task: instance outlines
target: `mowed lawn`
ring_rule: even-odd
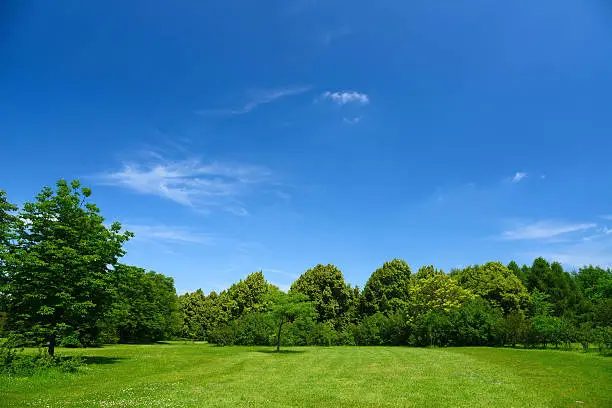
[[[479,348],[424,349],[397,347],[319,347],[289,348],[281,354],[272,353],[269,347],[219,347],[195,343],[172,343],[170,344],[109,346],[97,349],[75,350],[58,349],[60,354],[79,354],[87,357],[91,363],[77,374],[48,373],[27,378],[0,377],[0,406],[5,407],[496,407],[612,407],[612,359],[576,352]]]

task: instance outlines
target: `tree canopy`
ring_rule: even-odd
[[[317,313],[319,321],[330,321],[337,328],[343,325],[350,317],[351,309],[355,307],[354,291],[345,283],[343,274],[338,268],[331,264],[325,265],[319,264],[313,268],[309,269],[296,280],[291,286],[290,291],[294,293],[300,293],[306,295],[309,300],[312,301]]]
[[[456,271],[451,274],[462,287],[469,290],[474,294],[488,301],[491,305],[502,309],[505,314],[515,311],[528,309],[529,301],[529,293],[520,280],[511,270],[499,262],[489,262],[483,265],[474,265],[461,270]]]
[[[409,295],[409,283],[411,275],[411,270],[408,264],[404,260],[394,259],[392,261],[386,262],[371,275],[364,287],[362,298],[362,307],[365,314],[370,315],[380,312],[394,311],[404,307]]]
[[[53,355],[57,336],[64,332],[72,331],[95,336],[98,322],[112,298],[106,289],[111,283],[114,275],[110,266],[117,265],[118,259],[124,255],[123,245],[133,234],[121,231],[121,225],[115,222],[107,228],[96,204],[87,202],[92,190],[81,188],[79,181],[68,182],[59,180],[55,190],[46,187],[38,194],[35,201],[25,203],[19,214],[19,221],[16,225],[16,237],[11,253],[5,257],[7,281],[5,292],[9,300],[7,311],[9,327],[47,338],[49,342],[49,353]]]

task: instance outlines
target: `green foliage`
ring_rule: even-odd
[[[550,297],[550,295],[539,291],[536,287],[532,293],[531,316],[549,316],[554,306],[548,300]]]
[[[107,227],[95,204],[86,202],[91,190],[81,187],[78,181],[67,182],[60,179],[55,190],[46,187],[37,196],[35,202],[26,202],[19,214],[19,221],[16,226],[15,239],[5,259],[5,269],[6,283],[4,287],[5,296],[10,300],[7,308],[9,329],[30,334],[49,341],[49,353],[53,355],[57,337],[67,330],[77,330],[85,338],[95,337],[98,331],[98,323],[112,299],[108,290],[114,276],[108,265],[115,265],[124,253],[122,246],[133,234],[121,231],[120,223],[115,223]]]
[[[373,315],[364,317],[362,321],[354,327],[353,332],[354,340],[356,345],[405,345],[408,341],[409,331],[410,327],[405,318],[404,314],[400,313],[385,314],[379,312]]]
[[[524,313],[521,311],[513,311],[506,315],[498,325],[497,330],[500,340],[501,345],[508,344],[514,347],[519,343],[527,343],[528,334],[531,329],[530,322],[525,317]]]
[[[513,311],[524,310],[529,306],[529,294],[518,277],[508,268],[498,262],[489,262],[483,265],[474,265],[452,274],[461,287],[468,289],[473,293],[488,301],[494,307],[500,308],[506,314]]]
[[[556,348],[560,344],[570,340],[571,327],[565,319],[552,316],[538,315],[533,320],[534,329],[538,337],[540,343],[542,343],[545,348],[547,344],[554,344]]]
[[[345,283],[344,278],[341,271],[333,265],[318,265],[313,268],[308,270],[297,279],[291,286],[290,292],[304,294],[313,304],[317,313],[319,322],[330,322],[337,330],[345,327],[355,319],[357,312],[357,293]]]
[[[593,266],[579,268],[579,270],[575,277],[576,282],[584,297],[591,302],[597,303],[606,299],[612,299],[612,270]]]
[[[394,259],[392,261],[383,263],[383,266],[372,273],[365,286],[362,295],[362,310],[367,315],[372,315],[378,312],[383,312],[394,311],[405,308],[405,304],[408,300],[408,286],[411,275],[411,270],[408,264],[404,260]]]
[[[270,295],[270,309],[269,313],[277,328],[277,337],[276,339],[277,351],[280,350],[283,326],[287,323],[291,323],[299,319],[311,319],[317,316],[313,304],[309,301],[307,296],[298,292],[287,294],[280,291],[276,291]]]
[[[612,354],[612,327],[608,326],[602,326],[596,328],[593,333],[593,340],[598,346],[600,351],[607,355]]]
[[[267,299],[271,289],[271,285],[265,280],[263,273],[260,271],[248,275],[246,278],[233,285],[226,291],[221,294],[223,307],[230,318],[235,318],[247,314],[261,312],[267,310]]]
[[[148,342],[168,339],[181,328],[179,301],[175,291],[173,279],[152,271],[148,272],[141,268],[122,264],[118,264],[115,269],[116,288],[113,306],[107,317],[111,321],[110,325],[115,327],[120,342]]]
[[[456,346],[475,346],[494,345],[499,344],[499,328],[503,321],[502,312],[497,308],[493,307],[486,301],[481,298],[477,298],[463,304],[460,308],[451,310],[449,316],[453,329],[449,344]]]
[[[506,266],[493,262],[452,271],[449,276],[431,266],[422,267],[413,275],[406,261],[396,259],[385,263],[370,276],[362,293],[345,282],[342,272],[333,265],[318,265],[308,270],[295,281],[288,295],[266,281],[262,272],[252,273],[219,294],[212,292],[206,295],[200,290],[177,297],[172,278],[136,267],[120,264],[124,243],[132,236],[117,223],[107,226],[97,207],[88,202],[92,190],[81,188],[79,181],[67,182],[60,179],[55,189],[45,188],[33,202],[24,204],[21,210],[9,203],[4,192],[0,190],[0,333],[21,333],[21,345],[49,344],[48,353],[53,356],[55,346],[80,347],[103,343],[156,341],[176,336],[196,340],[206,340],[222,345],[347,345],[522,345],[531,346],[579,342],[586,348],[595,343],[604,351],[609,349],[612,320],[612,270],[589,265],[569,275],[559,263],[537,258],[530,267],[511,262]],[[22,357],[16,348],[5,348],[1,357],[27,367],[49,364],[57,369],[60,360],[44,357]]]
[[[182,325],[180,333],[181,337],[196,340],[204,340],[206,337],[205,315],[206,311],[206,297],[201,289],[199,289],[192,293],[186,293],[180,296],[179,297],[180,307],[182,314]]]
[[[8,202],[5,191],[0,189],[0,313],[4,313],[0,317],[0,334],[4,329],[4,323],[6,319],[4,312],[8,306],[9,299],[7,290],[8,280],[7,260],[10,256],[13,248],[13,242],[16,237],[15,230],[19,219],[13,213],[18,210],[16,206]]]
[[[0,342],[0,374],[4,375],[20,377],[33,375],[37,373],[51,369],[55,369],[64,372],[75,372],[84,365],[83,359],[77,356],[59,357],[50,355],[40,348],[36,353],[29,352],[27,354],[22,346],[24,340],[22,336],[11,334],[2,342]]]
[[[551,313],[556,316],[571,315],[575,314],[581,301],[581,294],[570,274],[564,271],[561,265],[557,262],[549,263],[543,258],[537,258],[533,263],[532,267],[526,272],[525,281],[525,285],[530,292],[538,291],[549,295],[549,301],[553,306]]]
[[[420,269],[410,281],[408,290],[409,296],[409,300],[407,306],[407,311],[409,320],[413,320],[431,311],[449,312],[460,307],[466,302],[473,300],[475,297],[470,291],[459,286],[455,280],[441,271],[437,270],[432,266],[427,266]]]

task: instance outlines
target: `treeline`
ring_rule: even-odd
[[[472,345],[544,347],[580,343],[586,348],[593,345],[609,350],[612,344],[612,270],[590,265],[569,273],[558,263],[537,258],[531,266],[494,262],[453,270],[448,274],[431,266],[423,266],[414,273],[405,261],[394,259],[373,272],[362,290],[345,282],[342,272],[334,265],[318,265],[304,272],[285,293],[266,281],[262,272],[253,273],[220,293],[197,291],[177,296],[172,278],[119,262],[125,253],[123,246],[134,234],[122,230],[120,223],[106,224],[97,206],[88,201],[92,191],[77,182],[60,180],[54,189],[45,187],[34,199],[19,208],[9,202],[4,192],[0,189],[0,336],[11,337],[10,344],[45,345],[52,356],[57,345],[78,347],[120,342],[146,342],[177,338],[207,341],[221,345],[362,345],[463,346]]]
[[[341,271],[333,265],[318,265],[302,274],[291,286],[289,294],[301,294],[304,302],[310,304],[313,310],[298,314],[285,321],[282,343],[286,345],[359,345],[462,346],[558,346],[580,343],[586,348],[594,344],[603,350],[612,347],[612,270],[589,265],[569,274],[559,263],[551,263],[539,257],[529,266],[519,267],[514,261],[506,266],[496,261],[453,270],[448,274],[431,266],[424,266],[414,273],[405,261],[397,259],[385,263],[371,275],[362,291],[346,283]],[[280,290],[266,281],[261,271],[250,275],[219,294],[212,292],[206,296],[201,290],[179,296],[183,314],[182,337],[197,340],[205,340],[222,345],[276,345],[279,337],[279,319],[269,311],[274,308],[274,294]]]
[[[79,347],[105,343],[154,341],[170,338],[179,330],[181,317],[178,300],[172,278],[136,267],[122,264],[118,261],[125,253],[123,246],[134,234],[122,231],[120,223],[106,225],[98,207],[88,201],[92,190],[82,187],[78,181],[67,182],[61,179],[54,189],[45,187],[32,202],[26,202],[20,209],[9,202],[4,191],[0,190],[0,334],[11,338],[3,344],[47,345],[49,354],[53,357],[56,345]]]

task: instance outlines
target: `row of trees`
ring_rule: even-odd
[[[531,346],[580,342],[587,348],[591,343],[610,348],[612,340],[612,270],[593,266],[585,267],[573,273],[566,272],[559,263],[550,263],[539,257],[529,266],[519,267],[514,261],[506,266],[496,261],[454,270],[447,274],[431,266],[421,267],[414,275],[406,261],[396,259],[385,263],[371,275],[362,291],[346,283],[341,271],[333,265],[318,265],[302,274],[291,286],[289,294],[301,296],[301,301],[310,304],[312,311],[305,307],[285,327],[284,344],[307,345],[355,344],[360,345],[511,345]],[[181,336],[221,344],[277,344],[280,337],[275,331],[278,325],[271,312],[275,305],[274,298],[279,289],[266,282],[262,273],[257,271],[219,294],[212,292],[207,296],[200,290],[180,296],[183,319]]]
[[[104,342],[160,340],[172,336],[180,326],[180,308],[172,278],[118,262],[125,253],[123,246],[134,234],[122,231],[120,223],[106,225],[98,207],[88,201],[92,190],[82,187],[78,181],[68,182],[60,179],[55,189],[44,188],[32,202],[26,202],[20,209],[9,202],[4,191],[0,190],[0,311],[2,315],[2,330],[6,333],[18,334],[28,344],[48,344],[48,354],[53,355],[57,344],[75,346],[99,344]]]
[[[82,346],[104,343],[154,341],[177,337],[226,344],[280,344],[437,345],[557,345],[579,341],[586,346],[593,343],[608,347],[612,341],[612,270],[591,266],[569,273],[561,265],[537,258],[531,266],[494,262],[453,270],[449,274],[427,265],[414,273],[405,261],[394,259],[373,272],[362,290],[347,284],[341,271],[333,265],[318,265],[304,272],[286,294],[266,281],[262,272],[253,273],[221,293],[197,291],[177,297],[172,278],[118,262],[125,253],[123,246],[134,234],[123,231],[120,224],[107,225],[96,206],[88,201],[92,191],[75,182],[60,180],[55,189],[45,188],[33,200],[18,208],[9,202],[0,189],[0,329],[5,333],[17,333],[30,343],[47,344],[49,354],[53,355],[56,344]]]

